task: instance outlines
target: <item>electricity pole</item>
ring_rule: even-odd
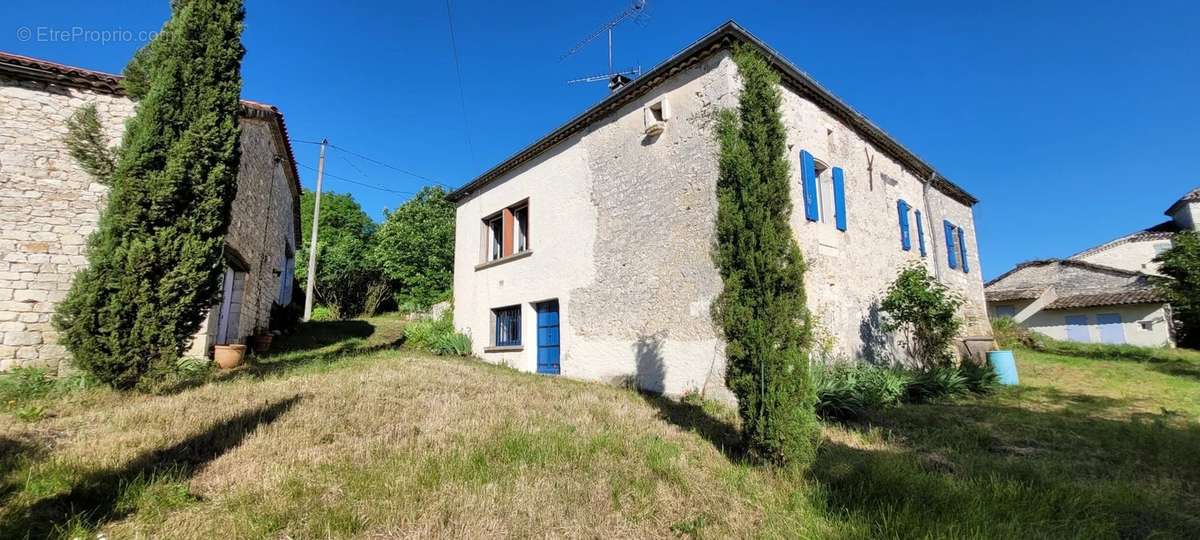
[[[310,237],[309,256],[307,272],[305,305],[303,317],[303,321],[308,321],[311,317],[313,306],[313,298],[317,259],[317,245],[320,205],[327,139],[322,139],[320,146],[319,162],[317,172],[315,198],[312,223],[312,228]]]

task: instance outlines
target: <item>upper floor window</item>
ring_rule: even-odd
[[[484,221],[488,238],[488,244],[486,260],[490,261],[501,258],[502,254],[503,232],[502,219],[502,215],[497,215]]]
[[[522,202],[504,209],[483,219],[485,245],[483,256],[484,262],[497,260],[530,250],[530,226],[528,201]]]
[[[847,230],[844,173],[840,167],[830,167],[816,159],[808,151],[801,151],[801,178],[803,187],[805,216],[808,221],[824,223],[835,223],[837,228],[843,231]]]

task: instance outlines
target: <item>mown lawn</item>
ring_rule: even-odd
[[[1200,360],[1148,363],[1098,360],[1018,351],[1023,386],[984,398],[885,410],[860,423],[828,426],[820,457],[807,474],[768,470],[745,463],[736,448],[736,429],[730,412],[709,402],[678,403],[612,387],[525,374],[472,361],[436,357],[399,349],[402,323],[391,318],[310,325],[304,337],[281,343],[277,354],[208,383],[161,396],[124,395],[93,388],[12,401],[0,412],[0,538],[80,536],[102,531],[109,538],[499,537],[1120,538],[1200,538]]]

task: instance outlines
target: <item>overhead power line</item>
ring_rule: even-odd
[[[325,171],[324,176],[357,185],[385,192],[406,195],[415,195],[414,192],[391,189],[351,179],[331,174]],[[311,171],[317,171],[317,169],[301,163],[296,164]]]
[[[450,186],[429,177],[422,175],[413,172],[381,161],[330,143],[330,147],[364,160],[402,173],[449,189],[454,189]]]
[[[456,42],[456,38],[454,30],[452,9],[450,0],[446,0],[447,19],[453,59],[455,64],[464,133],[468,148],[468,152],[473,162],[475,158],[470,131],[469,117],[465,103],[465,94],[460,62]]]

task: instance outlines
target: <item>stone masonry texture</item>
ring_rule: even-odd
[[[86,240],[93,232],[106,199],[107,188],[86,174],[69,154],[65,141],[67,119],[82,106],[94,103],[101,124],[112,145],[119,144],[125,121],[134,114],[135,104],[127,97],[89,90],[0,76],[0,372],[19,365],[58,369],[67,357],[50,322],[57,303],[63,299],[76,272],[86,264]],[[293,191],[278,159],[283,153],[268,121],[244,118],[238,195],[234,202],[233,226],[226,242],[252,265],[239,336],[248,335],[256,325],[265,325],[279,284],[276,272],[282,265],[285,244],[293,235]]]

